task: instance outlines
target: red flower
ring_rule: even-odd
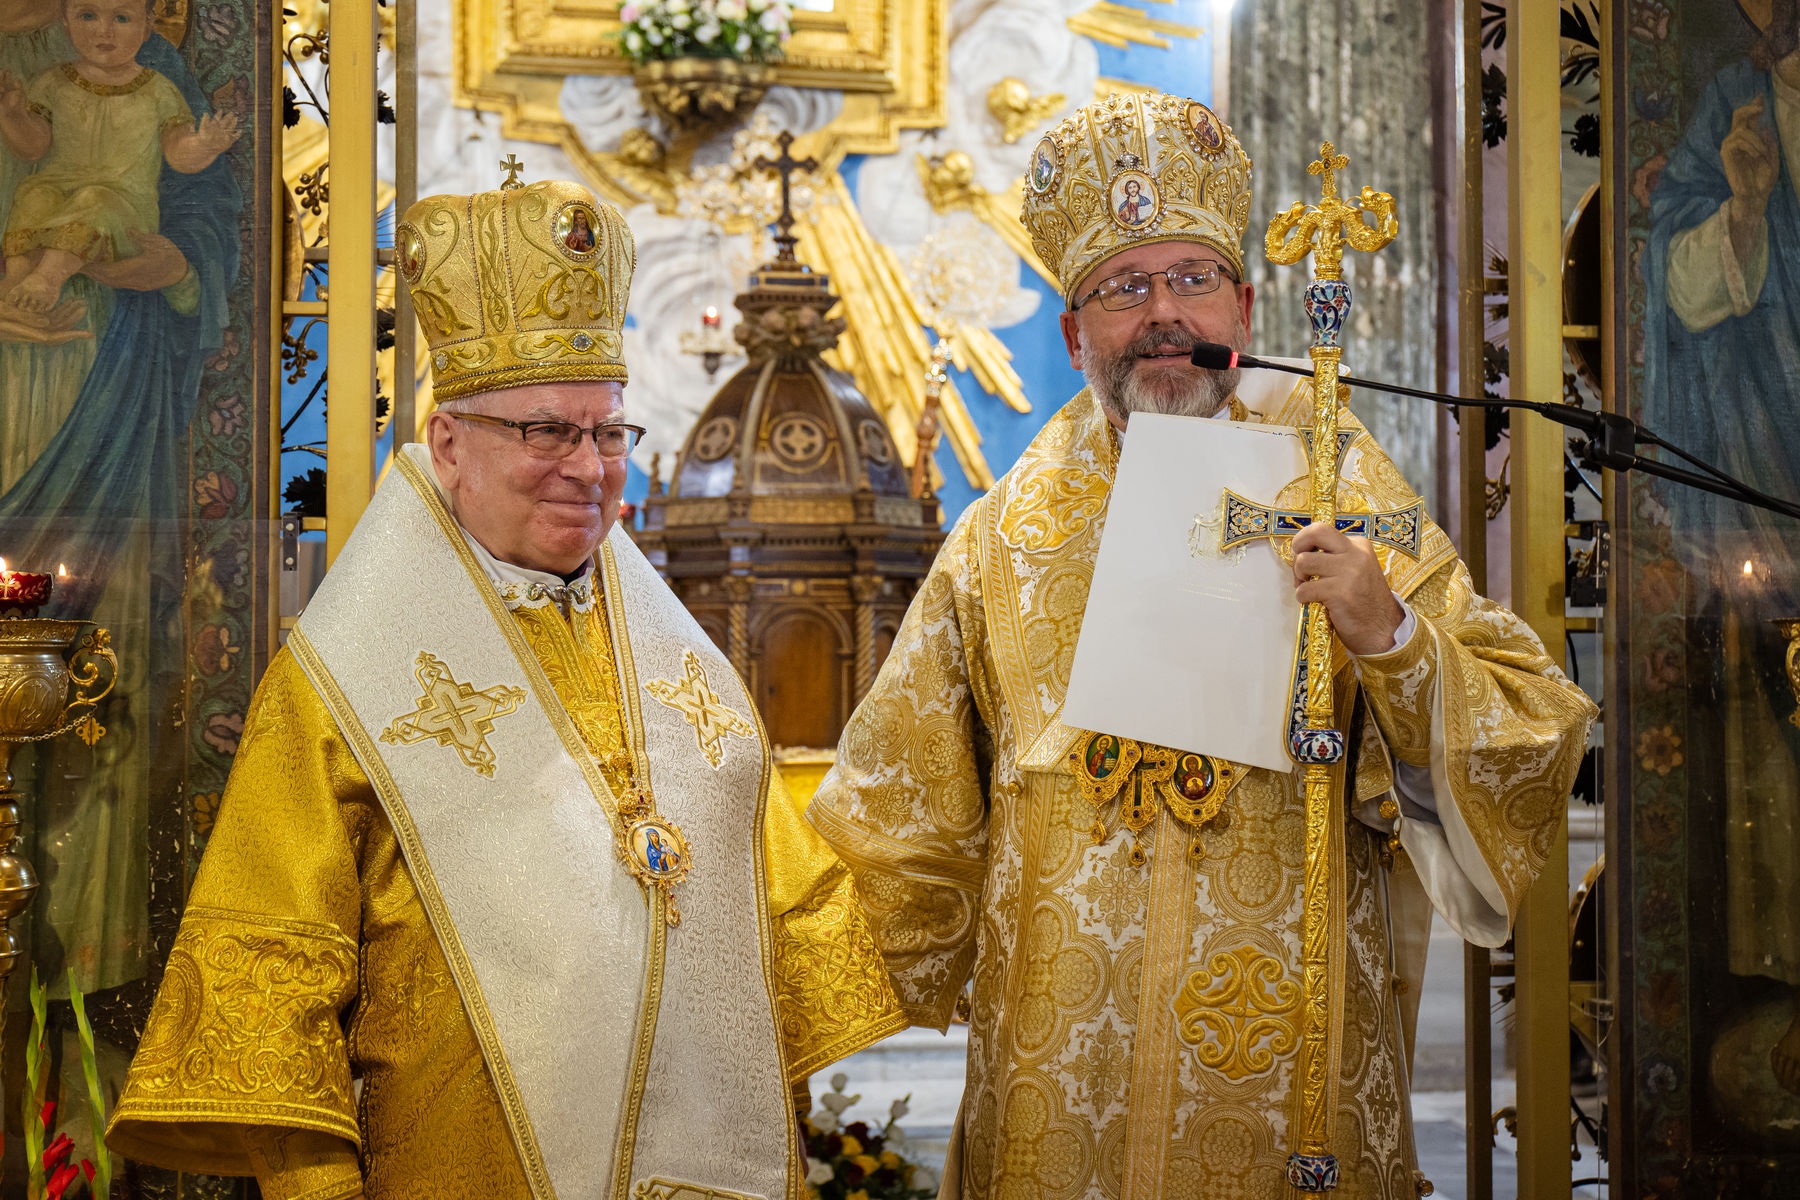
[[[828,1134],[823,1140],[822,1148],[822,1157],[828,1160],[838,1158],[842,1152],[842,1136],[836,1132]]]
[[[61,1200],[67,1187],[80,1175],[78,1168],[71,1164],[65,1163],[56,1169],[48,1178],[46,1184],[46,1200]]]
[[[847,1188],[855,1189],[862,1183],[866,1175],[864,1168],[854,1162],[847,1162],[841,1167],[842,1178]]]
[[[855,1138],[859,1143],[867,1147],[871,1136],[866,1122],[859,1121],[851,1123],[844,1128],[844,1133]]]
[[[43,1169],[48,1172],[56,1169],[65,1163],[73,1148],[73,1142],[66,1133],[58,1133],[55,1138],[43,1151]]]
[[[56,1102],[52,1100],[47,1100],[41,1109],[39,1119],[42,1126],[47,1130],[51,1125]]]

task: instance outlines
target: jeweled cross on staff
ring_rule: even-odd
[[[1288,1162],[1289,1185],[1303,1192],[1325,1192],[1338,1186],[1339,1165],[1332,1149],[1341,1050],[1331,1034],[1344,1000],[1329,988],[1332,955],[1343,955],[1343,946],[1330,943],[1334,920],[1331,883],[1334,861],[1342,852],[1342,807],[1333,784],[1333,769],[1344,757],[1346,737],[1334,724],[1330,672],[1333,635],[1325,605],[1313,601],[1301,616],[1288,701],[1289,755],[1304,769],[1305,855],[1302,936],[1302,1037],[1295,1086],[1301,1090],[1300,1122]],[[1344,246],[1373,252],[1388,244],[1398,232],[1393,199],[1364,186],[1356,203],[1339,197],[1335,176],[1348,162],[1328,141],[1307,171],[1321,177],[1321,201],[1312,207],[1298,201],[1271,220],[1265,240],[1266,257],[1277,265],[1291,265],[1312,254],[1316,274],[1305,290],[1303,303],[1313,329],[1314,410],[1310,443],[1310,519],[1337,524],[1341,333],[1352,295],[1341,275]],[[1272,508],[1262,510],[1274,522]]]
[[[758,156],[750,165],[760,170],[771,170],[779,172],[781,187],[781,210],[776,222],[779,232],[776,240],[779,247],[778,261],[794,261],[793,248],[797,239],[790,233],[794,220],[791,205],[791,176],[796,171],[812,171],[818,168],[817,160],[810,156],[797,160],[789,153],[795,137],[785,129],[777,138],[780,155],[772,160],[765,155]]]
[[[1291,538],[1314,520],[1311,509],[1285,508],[1255,501],[1226,488],[1224,493],[1222,549],[1230,550],[1261,539]],[[1362,537],[1419,560],[1424,516],[1422,501],[1401,508],[1381,511],[1338,511],[1334,517],[1335,529],[1346,536]],[[1348,451],[1356,436],[1356,430],[1338,430],[1338,471],[1340,478]],[[1306,443],[1309,459],[1312,452],[1312,428],[1303,426],[1299,431]],[[1283,491],[1294,491],[1294,483]]]

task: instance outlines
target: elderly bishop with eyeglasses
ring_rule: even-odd
[[[406,445],[263,681],[108,1141],[117,1152],[182,1171],[255,1176],[269,1198],[800,1197],[806,1168],[792,1114],[808,1073],[905,1025],[843,864],[802,820],[771,767],[769,747],[743,683],[616,524],[629,453],[642,430],[624,422],[621,332],[636,251],[623,217],[574,183],[546,182],[418,201],[396,231],[396,259],[430,344],[436,399],[425,445]]]
[[[807,814],[851,865],[901,1001],[913,1023],[944,1028],[966,995],[970,1033],[966,1086],[943,1197],[1277,1198],[1292,1195],[1287,1160],[1301,1109],[1302,906],[1306,835],[1300,777],[1066,726],[1061,717],[1119,456],[1141,412],[1289,426],[1311,425],[1311,386],[1271,372],[1207,373],[1188,362],[1200,339],[1246,348],[1254,290],[1244,280],[1241,241],[1251,210],[1251,162],[1207,106],[1174,96],[1118,94],[1078,110],[1038,143],[1024,185],[1023,223],[1063,286],[1067,351],[1089,385],[1052,417],[1012,470],[966,513],[938,556]],[[1331,993],[1342,1005],[1338,1078],[1319,1080],[1334,1108],[1342,1194],[1397,1200],[1423,1194],[1410,1138],[1407,1052],[1433,905],[1464,938],[1499,946],[1551,844],[1596,711],[1518,618],[1477,594],[1444,533],[1427,522],[1419,561],[1379,560],[1369,543],[1317,522],[1292,538],[1296,598],[1325,604],[1338,637],[1334,712],[1348,715],[1356,765],[1331,886],[1341,898]],[[1417,502],[1392,462],[1346,415],[1343,476],[1377,512]],[[1209,684],[1229,692],[1243,682],[1214,674]]]

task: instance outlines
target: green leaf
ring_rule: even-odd
[[[30,1002],[33,1014],[32,1029],[26,1052],[26,1085],[22,1093],[23,1121],[29,1177],[27,1194],[30,1200],[42,1200],[46,1193],[43,1160],[46,1130],[42,1117],[42,1107],[47,1084],[43,1070],[47,1052],[46,1036],[47,1016],[47,987],[40,981],[35,964],[32,970],[30,989]]]
[[[99,1079],[94,1034],[85,1010],[85,999],[76,982],[75,971],[71,968],[69,972],[69,991],[78,1029],[83,1073],[88,1093],[90,1129],[94,1144],[95,1176],[91,1186],[91,1195],[98,1197],[109,1197],[112,1172],[111,1155],[105,1144],[106,1118],[105,1102]]]

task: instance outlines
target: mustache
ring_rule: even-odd
[[[1188,353],[1199,343],[1200,339],[1182,328],[1173,326],[1166,329],[1151,331],[1141,336],[1126,346],[1120,357],[1136,357],[1172,351]]]

